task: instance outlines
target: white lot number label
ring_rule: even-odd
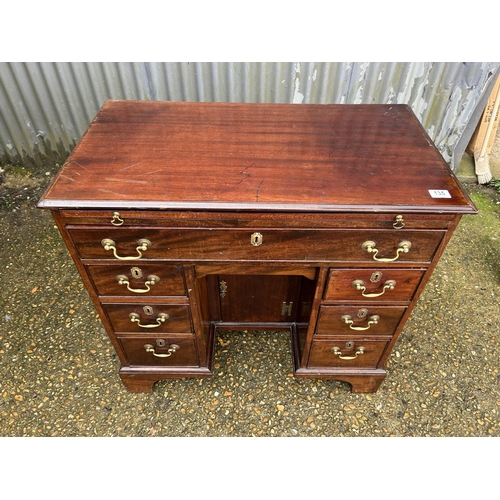
[[[451,198],[451,196],[448,190],[429,190],[430,196],[433,198]]]

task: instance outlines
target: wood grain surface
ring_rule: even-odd
[[[474,213],[474,208],[409,107],[405,105],[315,105],[122,101],[107,101],[100,111],[39,204],[43,207],[186,209],[313,211],[357,211],[373,213],[378,211],[433,212]],[[428,190],[441,190],[449,193],[449,198],[433,198]]]

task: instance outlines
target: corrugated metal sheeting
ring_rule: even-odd
[[[183,63],[97,62],[0,62],[0,162],[39,167],[64,161],[106,99],[193,101],[353,104],[364,103],[404,103],[410,105],[446,160],[452,164],[457,147],[467,128],[474,127],[479,117],[478,107],[484,100],[500,67],[500,63],[486,62],[460,63],[386,63],[376,62],[354,63],[296,62],[292,63],[224,62]]]

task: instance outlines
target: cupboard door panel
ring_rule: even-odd
[[[291,322],[295,320],[298,303],[301,277],[297,276],[236,275],[219,275],[219,290],[221,314],[221,320],[225,322]]]

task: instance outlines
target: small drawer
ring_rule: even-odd
[[[152,210],[145,211],[115,210],[81,210],[76,209],[72,210],[61,210],[60,213],[65,224],[88,225],[96,225],[114,227],[147,226],[164,225],[165,212]]]
[[[94,284],[98,294],[102,296],[186,296],[186,288],[183,273],[182,266],[178,266],[159,264],[148,264],[140,263],[140,265],[90,265],[86,268]]]
[[[330,230],[310,229],[284,230],[260,228],[234,229],[137,228],[131,229],[109,228],[91,229],[72,226],[68,231],[82,259],[145,260],[150,259],[183,260],[191,261],[195,260],[286,261],[316,262],[321,261],[339,262],[382,263],[393,262],[397,264],[408,262],[429,263],[444,235],[444,231],[352,230]]]
[[[130,304],[102,304],[111,322],[113,328],[115,332],[166,333],[192,333],[189,306],[185,305],[177,305],[155,304],[144,305]]]
[[[416,290],[425,272],[425,269],[414,270],[396,269],[363,269],[331,269],[324,295],[324,301],[383,301],[388,300],[395,301],[411,301]]]
[[[347,340],[343,339],[323,340],[313,340],[308,364],[308,368],[335,367],[360,367],[373,368],[377,367],[379,361],[388,343],[387,340]]]
[[[194,367],[199,366],[199,362],[194,337],[147,335],[149,336],[118,336],[117,339],[121,346],[128,362],[130,366],[161,366]]]
[[[402,317],[406,310],[405,306],[379,306],[367,305],[366,307],[358,306],[321,306],[315,336],[349,335],[393,335]]]
[[[317,214],[283,213],[271,215],[239,212],[236,217],[234,213],[216,212],[178,212],[149,210],[145,211],[123,210],[94,210],[64,209],[59,212],[65,225],[88,225],[126,228],[136,226],[191,227],[195,228],[206,227],[218,228],[227,227],[240,228],[244,227],[293,228],[303,228],[350,229],[354,228],[375,229],[396,229],[402,232],[414,229],[448,229],[455,216],[451,214],[446,215],[442,214],[384,214],[328,213]]]

